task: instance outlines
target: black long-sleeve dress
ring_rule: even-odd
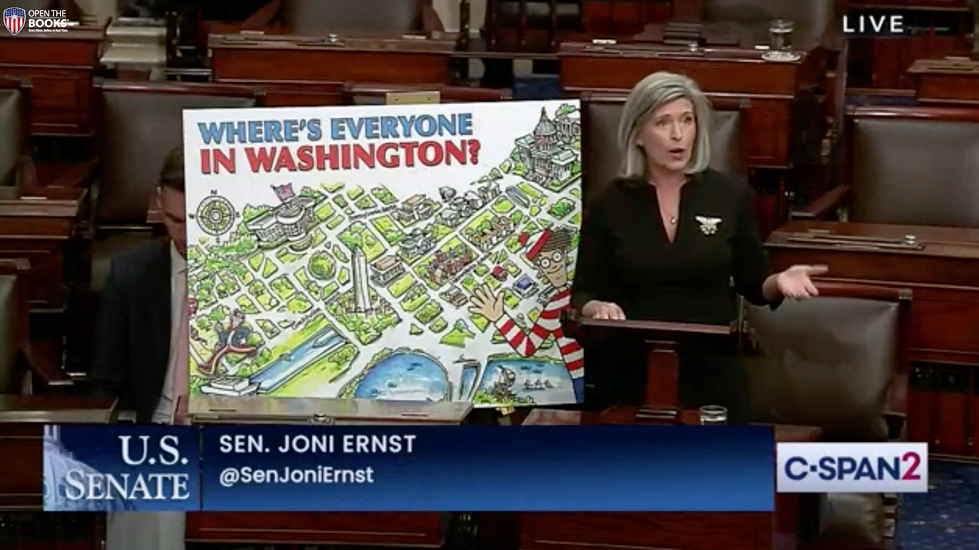
[[[582,235],[573,290],[573,305],[579,309],[591,300],[614,302],[622,308],[627,318],[634,319],[726,325],[737,318],[737,294],[756,305],[768,305],[761,288],[771,271],[752,210],[753,192],[745,182],[712,169],[693,175],[681,189],[680,204],[674,241],[669,240],[659,209],[655,188],[643,180],[616,180],[589,206],[582,227]],[[684,348],[680,353],[680,399],[686,407],[697,407],[707,404],[727,405],[731,423],[746,421],[750,409],[748,373],[736,350],[720,353]],[[642,401],[645,385],[645,359],[640,345],[586,350],[586,375],[593,390],[591,404],[637,404]]]

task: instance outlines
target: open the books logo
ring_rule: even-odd
[[[15,35],[19,34],[27,24],[27,15],[26,10],[18,7],[11,7],[5,9],[3,13],[3,19],[5,28],[12,34]]]
[[[74,25],[67,17],[67,10],[27,10],[17,7],[4,8],[3,15],[4,25],[8,32],[16,36],[26,28],[28,32],[34,33],[39,32],[47,33],[56,32],[67,32],[67,27]]]

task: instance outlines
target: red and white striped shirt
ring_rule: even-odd
[[[583,364],[583,351],[580,345],[574,340],[565,336],[561,327],[560,313],[570,306],[571,290],[569,286],[554,295],[540,314],[536,322],[527,333],[517,325],[509,315],[505,314],[495,323],[496,327],[516,352],[522,356],[528,358],[534,355],[539,347],[549,336],[553,335],[572,379],[576,379],[582,377],[584,373]]]

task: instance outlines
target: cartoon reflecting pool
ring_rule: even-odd
[[[415,352],[396,352],[382,359],[364,373],[362,377],[351,382],[354,386],[352,398],[424,401],[441,401],[450,400],[450,386],[445,368],[434,359],[426,355]]]

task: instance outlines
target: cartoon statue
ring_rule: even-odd
[[[516,395],[512,390],[516,377],[515,373],[510,369],[499,367],[501,372],[499,378],[495,381],[491,392],[493,396],[498,402],[511,401],[515,399]]]
[[[247,327],[243,325],[245,318],[244,313],[238,309],[234,309],[230,322],[226,330],[219,322],[215,326],[215,330],[218,336],[218,341],[215,345],[212,357],[206,364],[199,367],[200,371],[206,375],[216,374],[218,365],[226,354],[231,353],[247,355],[258,349],[248,344],[248,339],[252,331]]]
[[[492,322],[500,333],[517,353],[524,357],[531,357],[548,337],[553,335],[572,379],[576,399],[580,404],[584,398],[584,379],[583,350],[576,341],[564,335],[560,321],[561,312],[570,307],[571,291],[568,270],[568,253],[573,233],[568,229],[547,229],[532,237],[525,234],[520,236],[521,244],[527,249],[526,257],[538,270],[541,276],[553,286],[555,291],[533,326],[528,332],[524,332],[505,311],[502,293],[494,295],[488,287],[477,288],[470,300],[474,307],[469,307],[469,312],[482,315]]]

